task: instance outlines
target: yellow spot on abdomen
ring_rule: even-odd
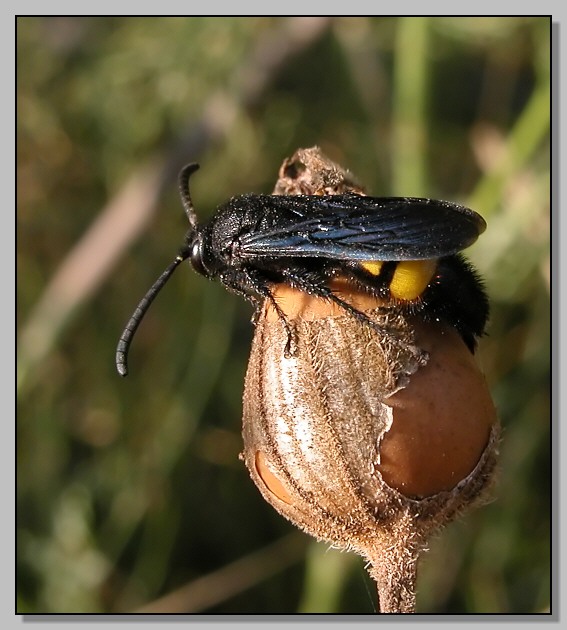
[[[372,275],[379,276],[383,263],[383,261],[367,261],[361,263],[360,266]]]
[[[437,260],[431,260],[407,261],[402,261],[397,264],[389,289],[392,296],[398,299],[409,301],[417,299],[423,292],[431,280],[436,270],[437,264]]]

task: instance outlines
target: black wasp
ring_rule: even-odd
[[[488,314],[488,301],[481,282],[474,269],[457,253],[473,244],[486,227],[484,219],[477,213],[461,205],[429,199],[400,197],[376,198],[353,193],[334,195],[270,195],[248,194],[234,197],[219,208],[207,224],[200,226],[189,194],[189,176],[198,169],[198,164],[189,164],[180,172],[179,185],[182,203],[190,225],[180,252],[142,299],[127,324],[117,345],[116,364],[119,375],[127,375],[127,355],[132,338],[150,304],[180,263],[189,258],[195,270],[207,278],[217,279],[228,288],[248,299],[258,306],[266,299],[270,300],[291,334],[285,316],[273,298],[270,287],[275,283],[287,283],[311,295],[327,298],[361,321],[374,326],[368,317],[334,294],[329,287],[330,280],[337,277],[345,278],[357,286],[425,318],[444,321],[456,328],[469,348],[474,351],[477,337],[483,334]]]

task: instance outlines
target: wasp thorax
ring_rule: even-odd
[[[494,468],[497,431],[496,413],[483,377],[474,358],[457,333],[447,326],[416,321],[373,297],[339,284],[334,290],[378,324],[385,334],[379,334],[327,300],[317,299],[283,285],[275,288],[274,296],[293,328],[297,346],[291,357],[284,352],[289,331],[267,301],[257,323],[245,385],[243,430],[244,458],[253,479],[267,501],[290,520],[309,533],[338,547],[353,549],[369,560],[381,594],[381,611],[413,611],[413,585],[417,557],[430,534],[471,503],[487,485]],[[394,595],[391,587],[393,570],[398,576]]]

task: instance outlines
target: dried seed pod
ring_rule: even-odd
[[[321,152],[320,148],[315,146],[307,149],[298,149],[291,157],[284,160],[280,168],[277,182],[273,191],[273,195],[318,195],[341,194],[353,192],[359,194],[365,194],[364,189],[350,172],[332,161]]]
[[[430,534],[477,498],[490,481],[495,464],[498,427],[495,411],[484,379],[460,336],[447,326],[417,322],[363,293],[349,292],[341,296],[396,336],[381,336],[327,302],[281,285],[274,290],[275,300],[294,324],[298,346],[294,355],[285,357],[287,330],[269,302],[258,319],[245,383],[243,411],[244,461],[263,496],[275,509],[305,531],[340,548],[351,549],[367,558],[379,588],[381,612],[413,612],[416,561]],[[429,354],[426,362],[409,348],[416,344]]]

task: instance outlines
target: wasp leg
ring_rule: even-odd
[[[339,297],[325,284],[311,280],[307,274],[303,273],[297,273],[292,269],[288,268],[280,272],[291,285],[308,294],[327,299],[338,305],[344,310],[364,325],[369,326],[380,334],[386,336],[399,345],[402,345],[409,349],[420,365],[426,365],[428,358],[428,353],[414,344],[408,344],[394,331],[385,327],[374,321],[367,315]]]
[[[297,347],[296,331],[275,299],[270,288],[271,281],[266,278],[262,272],[254,269],[241,269],[237,278],[233,278],[224,275],[221,279],[223,284],[237,294],[242,296],[249,301],[255,306],[255,310],[252,321],[255,325],[262,308],[263,301],[259,297],[269,301],[285,328],[287,335],[287,341],[284,350],[285,357],[288,358],[296,353]]]

